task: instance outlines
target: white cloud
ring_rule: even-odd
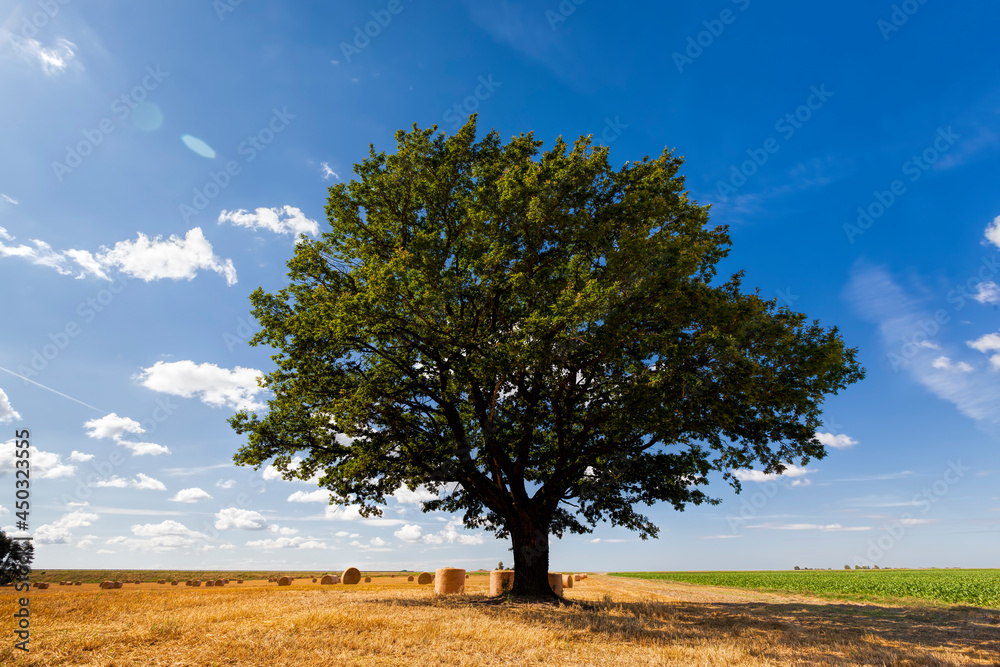
[[[972,348],[989,355],[989,360],[994,370],[1000,370],[1000,334],[995,333],[991,333],[973,341],[967,341],[967,345]]]
[[[200,228],[196,227],[189,230],[183,239],[175,235],[162,242],[158,236],[151,240],[140,232],[136,241],[120,241],[110,249],[103,248],[96,256],[101,266],[117,268],[125,274],[148,282],[167,278],[177,280],[183,279],[192,280],[200,269],[215,271],[224,277],[228,285],[234,285],[237,281],[236,271],[231,258],[223,261],[215,255],[213,249]]]
[[[788,478],[798,477],[816,472],[816,470],[809,470],[788,463],[784,472],[779,475],[775,473],[766,473],[762,471],[754,470],[746,470],[738,469],[733,471],[733,475],[740,481],[762,482],[775,480],[781,477]]]
[[[251,548],[269,549],[281,549],[285,548],[290,549],[317,550],[330,548],[325,543],[301,537],[280,537],[273,539],[266,539],[249,541],[244,545]]]
[[[321,166],[321,170],[324,180],[328,180],[331,176],[339,180],[341,179],[338,174],[331,168],[327,162],[322,162],[320,166]],[[337,61],[331,61],[335,64],[337,64]]]
[[[202,539],[207,539],[207,535],[198,531],[195,531],[174,520],[165,520],[158,524],[141,524],[133,525],[131,528],[133,534],[140,537],[155,537],[169,535],[174,535]]]
[[[973,367],[965,362],[952,363],[949,357],[945,356],[942,356],[935,359],[931,364],[933,368],[941,370],[957,370],[964,373],[969,373],[974,371]]]
[[[607,538],[595,538],[590,540],[590,543],[623,543],[628,541],[625,539]]]
[[[158,361],[151,367],[142,370],[134,379],[145,387],[159,392],[189,398],[195,395],[205,404],[215,407],[225,406],[238,410],[254,410],[266,407],[256,397],[265,390],[257,385],[257,378],[263,376],[259,370],[237,366],[232,370],[225,369],[211,363],[196,364],[189,360],[174,362]]]
[[[0,197],[7,202],[13,205],[19,205],[19,202],[6,194],[0,193]],[[0,228],[0,238],[5,238],[9,239],[11,238],[1,226]]]
[[[997,216],[987,227],[985,231],[985,236],[988,241],[1000,248],[1000,216]]]
[[[298,234],[307,233],[317,237],[319,233],[319,224],[314,220],[308,219],[301,210],[293,206],[285,205],[284,207],[270,208],[257,208],[254,213],[250,213],[243,209],[232,211],[223,210],[218,217],[218,223],[230,222],[235,225],[245,227],[252,230],[263,229],[279,234],[294,234],[297,238]]]
[[[36,542],[44,544],[66,544],[72,539],[71,531],[77,528],[90,526],[92,522],[99,519],[99,515],[79,510],[74,511],[64,515],[54,523],[41,525],[36,529],[34,537]]]
[[[33,478],[54,479],[73,476],[77,470],[77,466],[62,462],[61,455],[55,453],[42,451],[34,446],[29,446],[29,455],[31,462],[31,473]],[[15,440],[10,440],[0,445],[0,477],[5,476],[7,472],[13,472],[16,467],[17,457],[15,453],[17,449]]]
[[[287,499],[288,502],[294,502],[307,503],[311,502],[328,503],[330,499],[330,492],[324,489],[320,489],[311,492],[297,491],[291,494]]]
[[[323,472],[318,471],[311,477],[305,481],[298,478],[293,478],[289,480],[284,480],[282,472],[272,464],[268,464],[262,472],[262,478],[267,481],[276,480],[298,482],[313,486],[317,485]],[[296,456],[291,459],[287,467],[291,471],[297,471],[303,460],[301,457]]]
[[[82,462],[86,462],[92,460],[95,456],[92,454],[87,454],[73,450],[69,457],[71,461]]]
[[[236,484],[235,480],[228,479],[226,480],[220,480],[216,482],[216,486],[220,488],[227,489],[232,488]]]
[[[425,533],[421,526],[414,524],[407,524],[392,534],[402,541],[411,543],[422,542],[428,544],[438,545],[447,542],[468,545],[482,544],[484,541],[482,535],[461,534],[456,530],[463,524],[457,519],[451,519],[446,524],[445,528],[437,533]]]
[[[104,417],[87,421],[83,426],[90,431],[86,434],[91,438],[104,439],[111,439],[117,444],[131,450],[133,455],[156,455],[169,453],[169,449],[156,443],[128,441],[124,439],[124,433],[142,434],[144,430],[137,421],[124,417],[120,417],[114,412]]]
[[[432,492],[422,486],[417,487],[413,492],[404,486],[400,486],[392,495],[399,503],[406,504],[418,504],[423,502],[437,499],[439,497],[437,493]]]
[[[8,397],[4,391],[0,388],[0,423],[4,423],[21,419],[21,415],[13,409]]]
[[[71,66],[75,69],[83,69],[76,59],[76,45],[63,37],[57,38],[53,47],[46,47],[36,39],[23,37],[15,34],[10,34],[9,39],[15,50],[23,59],[39,64],[46,75],[53,76],[61,73]]]
[[[972,298],[980,303],[986,304],[987,303],[995,304],[1000,303],[1000,287],[994,281],[987,281],[977,284],[977,294],[972,295]]]
[[[362,519],[359,509],[359,506],[353,505],[339,506],[341,505],[328,505],[325,509],[325,518],[330,520],[353,521]]]
[[[166,490],[165,486],[162,482],[142,473],[138,473],[137,478],[134,483],[134,488],[138,489],[157,490]]]
[[[169,500],[176,502],[192,503],[213,498],[210,494],[199,488],[193,487],[180,490]]]
[[[102,245],[97,253],[79,249],[56,251],[46,242],[36,239],[29,240],[32,245],[6,245],[0,241],[0,257],[20,257],[34,264],[49,267],[64,275],[75,275],[79,279],[91,276],[110,281],[109,271],[115,270],[147,282],[162,279],[193,279],[200,269],[211,270],[223,275],[230,286],[238,282],[232,259],[223,261],[214,255],[211,245],[205,238],[200,228],[191,228],[183,239],[173,234],[167,241],[161,241],[159,236],[151,240],[140,232],[135,241],[119,241],[110,249]],[[5,234],[7,240],[14,239]]]
[[[342,531],[337,531],[335,534],[336,537],[341,537],[341,538],[350,536],[349,535],[349,533],[350,532],[341,530]]]
[[[329,520],[342,521],[357,521],[366,525],[386,527],[400,525],[406,522],[396,519],[387,519],[379,517],[366,518],[361,516],[359,506],[355,505],[328,505],[325,509],[325,518]]]
[[[267,528],[267,521],[265,517],[255,511],[237,508],[233,507],[220,510],[215,516],[217,520],[214,525],[216,529],[222,530],[234,528],[244,530],[263,530]]]
[[[116,475],[106,479],[95,481],[94,486],[100,488],[132,488],[142,490],[156,490],[165,491],[166,487],[162,482],[142,473],[138,473],[135,479],[129,480]]]
[[[376,537],[370,540],[370,545],[376,547],[383,547],[389,544],[389,543],[380,537]]]
[[[823,445],[827,447],[831,447],[837,449],[845,449],[858,444],[856,440],[845,434],[837,434],[817,432],[814,437]],[[786,472],[786,475],[790,474]]]
[[[420,542],[424,536],[422,527],[415,524],[408,524],[394,532],[394,536],[403,541],[408,542]]]
[[[131,550],[162,552],[183,549],[200,549],[209,538],[206,534],[193,530],[174,520],[166,520],[158,524],[139,524],[131,526],[132,533],[135,537],[118,536],[104,541],[108,545],[125,545]]]
[[[289,536],[297,534],[299,531],[298,529],[287,527],[280,527],[275,524],[271,524],[267,527],[269,532],[278,534],[284,536]]]

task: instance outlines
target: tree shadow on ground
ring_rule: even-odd
[[[707,602],[701,603],[662,601],[616,602],[610,601],[556,605],[547,602],[506,604],[494,598],[466,597],[395,600],[394,605],[463,607],[487,614],[511,614],[526,623],[547,628],[562,634],[603,635],[609,643],[630,642],[698,645],[705,642],[737,644],[747,647],[761,660],[792,661],[798,664],[869,664],[924,665],[970,664],[1000,665],[1000,611],[974,607],[915,607],[862,604],[830,604],[745,602]]]

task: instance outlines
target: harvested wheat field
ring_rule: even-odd
[[[372,584],[359,586],[322,586],[305,579],[280,588],[259,579],[239,588],[141,587],[101,591],[96,584],[31,592],[31,652],[26,655],[7,641],[0,648],[0,665],[298,665],[615,665],[622,667],[654,665],[996,665],[1000,649],[1000,618],[996,610],[950,607],[911,607],[855,603],[700,586],[593,576],[565,591],[566,599],[580,604],[514,604],[487,600],[488,577],[472,576],[463,595],[436,596],[432,589],[388,577],[375,577]],[[0,593],[0,617],[11,618],[16,598],[10,588]]]

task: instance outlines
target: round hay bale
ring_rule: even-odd
[[[317,578],[312,578],[312,583],[317,583]]]
[[[490,596],[493,597],[503,595],[512,590],[514,578],[514,570],[493,570],[490,574]]]
[[[574,576],[574,580],[577,581],[581,581],[582,579],[582,575],[578,574],[575,574]]]
[[[228,579],[224,579],[222,580],[224,585],[228,585],[230,582],[230,580]]]
[[[412,576],[408,576],[407,578],[407,582],[412,582],[414,581],[414,577]]]
[[[286,576],[282,576],[277,581],[278,586],[290,586],[292,582],[291,578]]]
[[[202,583],[200,580],[192,580],[191,585],[194,587],[200,587]]]
[[[156,582],[161,585],[166,584],[166,580],[165,579],[161,579]]]
[[[320,581],[321,585],[331,585],[335,583],[335,577],[332,575],[324,575]]]
[[[426,572],[419,574],[417,579],[417,583],[421,585],[425,585],[431,583],[433,580],[433,576]]]
[[[109,581],[104,581],[99,584],[99,588],[102,589],[110,589],[114,587],[113,582]]]
[[[119,589],[123,587],[123,582],[119,581],[115,581],[114,584],[114,588]]]
[[[359,570],[353,566],[344,571],[341,577],[342,581],[345,585],[353,585],[358,584],[361,580],[361,574]]]
[[[76,586],[78,586],[82,585],[82,583],[81,581],[78,581],[74,582],[75,587]]]
[[[435,575],[435,593],[439,595],[456,594],[463,594],[465,589],[466,570],[459,568],[437,568]]]
[[[562,587],[563,579],[561,573],[555,573],[549,572],[548,575],[549,584],[553,591],[557,596],[561,596],[563,592],[563,585]]]
[[[565,589],[573,587],[574,579],[572,575],[565,575],[563,578],[563,588]]]
[[[37,588],[42,590],[47,589],[48,589],[50,584],[47,582],[40,582],[36,584]]]
[[[243,579],[238,579],[237,582],[237,584],[241,584],[243,583]]]
[[[221,579],[217,579],[215,582],[215,586],[218,587],[224,586],[226,582],[226,580]]]
[[[468,574],[466,574],[465,577],[467,579],[471,576]]]
[[[214,585],[214,581],[210,580],[209,580],[205,582],[206,587],[213,587]]]
[[[179,580],[173,579],[170,583],[175,586],[179,584]]]
[[[364,583],[371,583],[371,577],[365,577],[364,579]]]

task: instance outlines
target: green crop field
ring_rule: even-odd
[[[939,603],[963,604],[991,608],[1000,608],[1000,570],[992,569],[966,570],[950,569],[913,570],[818,570],[739,572],[659,572],[609,573],[616,576],[779,592],[799,593],[825,597],[884,601],[888,600],[913,599]]]

